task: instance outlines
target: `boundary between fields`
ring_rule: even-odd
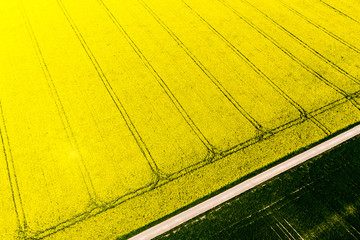
[[[182,224],[231,199],[253,188],[278,175],[298,165],[319,155],[360,134],[360,125],[358,125],[324,142],[313,147],[308,150],[289,159],[245,181],[236,185],[233,187],[213,197],[162,222],[136,235],[129,239],[136,240],[151,239],[161,235]]]

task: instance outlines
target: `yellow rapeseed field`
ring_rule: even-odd
[[[94,239],[115,238],[129,233],[169,214],[299,149],[317,141],[360,120],[360,3],[356,0],[137,0],[15,0],[0,2],[0,146],[3,150],[0,155],[0,239]]]

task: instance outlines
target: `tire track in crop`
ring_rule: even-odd
[[[327,104],[310,112],[309,111],[309,115],[315,118],[320,115],[327,112],[332,110],[335,108],[348,102],[351,103],[349,99],[350,98],[347,98],[343,97]],[[288,122],[283,124],[270,130],[269,133],[263,139],[267,139],[287,129],[298,126],[300,124],[311,119],[307,118],[301,118],[301,117]],[[241,143],[235,145],[221,152],[221,156],[227,156],[234,153],[246,148],[259,142],[259,139],[253,138]],[[355,98],[359,96],[360,92],[360,90],[350,95],[351,98]]]
[[[154,188],[159,187],[152,184],[147,184],[147,185],[118,197],[108,202],[103,203],[81,213],[77,214],[70,218],[54,225],[42,230],[35,232],[31,236],[25,237],[26,240],[43,239],[53,235],[60,231],[87,220],[92,217],[96,217],[97,215],[107,211],[108,210],[112,209],[121,204],[138,196],[140,196],[150,191],[156,189]]]
[[[174,33],[152,10],[146,3],[141,0],[138,0],[141,4],[147,11],[160,25],[171,37],[179,46],[191,59],[201,70],[211,81],[227,99],[236,109],[244,117],[250,122],[252,126],[256,128],[256,129],[262,136],[266,131],[263,126],[246,111],[228,91],[211,72],[207,69],[185,45]]]
[[[360,79],[359,79],[348,72],[333,62],[302,40],[290,31],[277,22],[272,18],[252,4],[249,1],[245,0],[240,0],[243,2],[249,5],[260,13],[266,18],[274,25],[289,36],[296,41],[305,48],[321,59],[323,61],[329,65],[337,71],[353,81],[358,84],[360,84]]]
[[[353,18],[345,13],[334,7],[328,3],[322,0],[317,0],[319,1],[324,5],[333,10],[339,14],[354,21],[358,23],[360,23],[359,21]]]
[[[208,22],[198,13],[192,8],[183,0],[183,2],[193,14],[200,18],[200,20],[208,26],[226,45],[252,69],[275,90],[286,100],[294,107],[299,111],[301,117],[309,118],[312,122],[318,126],[322,131],[328,135],[332,132],[328,129],[314,117],[310,116],[302,106],[294,100],[285,92],[273,81],[264,73],[247,57],[237,48],[219,32]],[[226,7],[226,3],[223,3]]]
[[[257,220],[263,218],[267,218],[270,216],[271,212],[274,212],[279,209],[283,208],[285,206],[290,202],[299,199],[302,193],[306,188],[307,185],[310,185],[314,184],[314,182],[311,182],[304,186],[299,187],[284,197],[282,197],[273,202],[268,204],[261,209],[259,209],[255,212],[249,215],[246,215],[240,219],[236,221],[225,227],[215,234],[213,235],[219,237],[219,235],[226,231],[230,231],[232,227],[241,225],[242,228],[246,228]],[[289,238],[287,239],[291,240],[293,239]],[[270,212],[269,210],[273,210]],[[270,220],[265,220],[268,221]],[[281,239],[283,238],[278,238]]]
[[[317,189],[313,186],[309,186],[308,188],[310,192],[314,197],[318,199],[322,199],[325,204],[323,204],[325,208],[326,207],[332,209],[332,211],[338,213],[339,211],[335,204],[318,189]],[[336,223],[337,221],[354,239],[358,239],[357,237],[353,235],[352,230],[351,232],[347,226],[349,226],[349,224],[348,220],[344,219],[338,220],[340,219],[336,219]]]
[[[124,121],[142,153],[147,161],[149,166],[151,170],[154,174],[156,178],[155,180],[155,184],[161,179],[163,178],[165,174],[161,172],[153,158],[151,154],[149,149],[139,133],[133,122],[127,112],[124,106],[117,95],[98,62],[86,42],[84,38],[75,24],[61,0],[56,0],[60,8],[71,28],[75,34],[81,45],[88,57],[96,71],[100,79],[122,117]]]
[[[343,39],[339,36],[330,31],[318,24],[313,21],[296,10],[287,5],[283,2],[280,0],[278,0],[282,5],[290,11],[297,15],[318,29],[322,31],[329,36],[346,46],[357,53],[359,53],[360,55],[360,49],[348,42]]]
[[[104,203],[100,206],[94,206],[94,208],[79,214],[50,227],[35,233],[26,239],[42,239],[55,234],[59,231],[63,230],[100,214],[114,208],[130,199],[135,198],[164,185],[191,173],[237,152],[247,148],[260,142],[261,140],[257,138],[253,138],[233,146],[226,150],[222,151],[214,161],[202,161],[185,168],[177,172],[171,174],[167,180],[153,187],[149,185],[138,189],[124,195],[119,196],[108,202]],[[331,110],[338,106],[342,105],[348,101],[345,97],[344,99],[339,99],[321,107],[311,112],[314,115],[319,115]],[[283,132],[285,130],[302,124],[305,121],[299,118],[282,125],[272,130],[270,137]],[[353,95],[360,95],[360,91],[359,91]]]
[[[154,189],[153,187],[148,188],[144,187],[130,193],[120,196],[109,202],[105,203],[101,206],[96,206],[91,210],[78,214],[73,217],[53,226],[38,232],[26,239],[34,239],[31,237],[35,237],[37,239],[41,239],[53,235],[57,232],[72,226],[76,224],[84,221],[101,213],[114,208],[119,205],[128,200],[135,197],[140,196]],[[238,144],[224,151],[212,162],[204,161],[198,163],[172,174],[168,179],[160,184],[155,186],[155,188],[158,188],[195,171],[213,163],[222,159],[228,156],[251,146],[260,142],[259,139],[254,138]],[[327,104],[317,109],[312,111],[311,114],[315,115],[319,115],[331,110],[349,101],[345,98],[342,98]],[[282,125],[274,129],[268,137],[278,134],[282,132],[287,129],[298,126],[305,121],[301,119],[297,119],[290,122]],[[359,95],[360,91],[359,91],[353,95]],[[128,198],[129,194],[131,196]]]
[[[235,14],[249,25],[264,37],[280,50],[293,60],[295,62],[319,80],[337,92],[345,97],[349,97],[351,95],[336,85],[334,84],[326,78],[306,64],[298,58],[288,50],[280,45],[277,41],[257,27],[257,26],[243,16],[237,11],[229,5],[222,0],[218,0],[225,6],[229,8]],[[354,105],[355,106],[360,110],[360,106],[358,104],[355,99],[350,99]]]
[[[347,94],[346,92],[325,78],[320,74],[314,70],[309,66],[299,59],[293,54],[288,50],[282,46],[273,38],[269,35],[267,34],[259,28],[248,19],[243,16],[236,10],[222,0],[218,0],[222,3],[227,7],[242,20],[245,22],[254,29],[261,35],[269,41],[275,46],[303,68],[304,69],[317,78],[322,81],[327,85],[332,88],[336,91],[344,96],[348,95]]]
[[[91,202],[96,203],[96,192],[94,187],[92,181],[90,174],[87,168],[78,144],[62,102],[53,79],[43,55],[38,41],[36,37],[29,19],[24,8],[22,0],[19,0],[20,9],[25,22],[26,27],[31,39],[34,46],[37,57],[51,93],[51,95],[54,101],[59,115],[67,137],[71,145],[79,155],[80,161],[76,161],[80,171],[83,180],[85,185]]]
[[[140,49],[114,15],[103,1],[104,0],[97,0],[98,2],[103,8],[111,20],[122,35],[126,40],[136,54],[141,60],[146,67],[157,81],[171,101],[186,122],[199,139],[205,146],[211,154],[210,159],[217,152],[215,148],[209,141],[202,132],[189,115],[176,97],[166,83],[148,60]]]
[[[0,100],[0,113],[1,117],[0,122],[1,120],[0,127],[0,136],[3,150],[3,154],[5,159],[7,173],[9,181],[12,196],[12,200],[14,205],[14,208],[16,215],[18,227],[18,237],[24,237],[26,233],[27,227],[27,222],[23,205],[19,186],[15,168],[14,161],[11,148],[8,134],[2,104]]]

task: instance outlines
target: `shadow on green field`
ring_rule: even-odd
[[[360,137],[357,137],[309,161],[276,177],[262,185],[255,188],[184,224],[161,236],[156,239],[360,239]]]

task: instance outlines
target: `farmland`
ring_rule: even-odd
[[[360,235],[359,202],[360,150],[360,136],[350,141],[301,165],[296,168],[276,177],[264,184],[224,204],[157,238],[158,239],[288,239],[357,239]]]
[[[287,155],[320,140],[360,120],[360,30],[358,4],[353,0],[341,5],[337,2],[271,0],[264,2],[257,0],[157,0],[153,1],[77,0],[20,0],[0,2],[1,35],[0,56],[0,144],[2,150],[0,161],[0,239],[52,238],[58,239],[99,237],[110,238],[128,234],[191,204],[225,186],[257,172]]]

